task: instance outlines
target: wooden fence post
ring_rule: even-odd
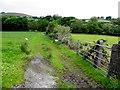
[[[108,73],[108,75],[116,78],[120,80],[120,42],[119,44],[115,44],[112,46],[112,50],[111,55],[109,68]]]
[[[101,60],[100,57],[101,59],[101,55],[103,48],[103,47],[99,45],[104,45],[102,44],[106,41],[104,40],[98,40],[96,44],[98,44],[94,46],[94,48],[96,55],[94,61],[95,66],[94,67],[102,65],[101,64]]]

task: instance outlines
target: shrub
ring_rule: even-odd
[[[20,50],[27,54],[30,54],[30,50],[27,42],[26,42],[22,44],[20,48],[22,49]]]

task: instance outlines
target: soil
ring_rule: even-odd
[[[85,75],[82,69],[81,70],[79,65],[78,67],[76,63],[74,63],[74,61],[69,58],[71,57],[64,57],[66,56],[62,57],[61,55],[61,59],[64,64],[66,69],[65,73],[63,73],[62,79],[67,82],[71,83],[77,86],[77,88],[104,88],[101,84],[97,82],[92,78],[89,76]]]
[[[52,74],[56,72],[57,72],[43,56],[36,54],[27,64],[25,68],[24,79],[24,83],[19,85],[14,86],[13,88],[59,88],[58,84],[55,82],[58,80],[58,77],[55,77],[50,74]],[[80,68],[80,66],[76,66],[78,65],[71,59],[70,58],[70,57],[61,56],[61,61],[63,62],[65,69],[64,73],[59,77],[60,78],[61,78],[63,82],[68,82],[77,86],[77,88],[104,88],[101,84],[96,82],[94,79],[89,76],[85,75],[83,71]]]
[[[47,63],[46,59],[39,55],[35,55],[37,56],[34,56],[31,60],[26,66],[25,72],[24,75],[24,84],[14,86],[13,88],[57,88],[58,86],[56,82],[57,78],[58,77],[54,77],[50,75],[53,70],[50,66],[48,62]]]

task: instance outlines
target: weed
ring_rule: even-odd
[[[26,42],[22,44],[20,48],[22,49],[20,50],[26,53],[26,54],[30,54],[30,50],[27,42]]]

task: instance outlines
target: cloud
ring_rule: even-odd
[[[110,15],[114,17],[116,17],[118,16],[117,12],[118,14],[118,1],[120,0],[0,0],[0,6],[2,7],[2,11],[9,12],[22,12],[27,14],[40,16],[49,15],[58,14],[64,16],[74,16],[80,18],[89,18],[93,16],[106,16]]]

